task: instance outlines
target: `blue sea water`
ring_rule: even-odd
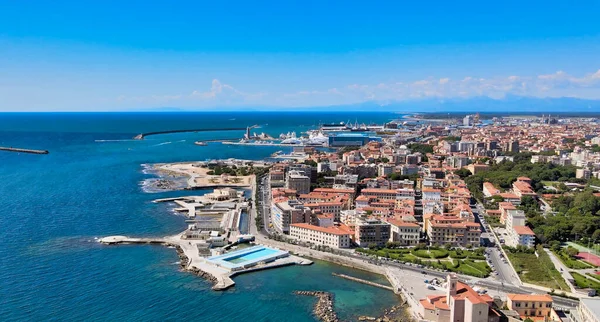
[[[143,164],[223,158],[261,159],[286,148],[274,147],[227,145],[212,142],[205,146],[193,145],[194,140],[242,136],[243,131],[169,134],[152,136],[142,141],[133,141],[132,137],[142,132],[163,130],[249,126],[256,124],[262,127],[252,131],[278,135],[283,132],[308,130],[323,122],[357,121],[362,122],[383,122],[399,117],[390,113],[231,113],[0,113],[0,146],[8,146],[49,150],[48,156],[0,152],[0,321],[33,320],[139,321],[190,320],[227,321],[242,319],[248,321],[314,321],[311,311],[316,299],[293,295],[294,290],[325,290],[336,294],[336,309],[343,320],[353,319],[358,315],[377,315],[385,308],[397,304],[398,300],[391,292],[330,276],[335,272],[381,281],[383,277],[319,261],[310,267],[294,266],[236,276],[236,286],[224,292],[211,291],[209,282],[179,270],[175,250],[159,246],[101,246],[93,238],[111,235],[162,236],[177,233],[185,228],[184,217],[173,214],[169,205],[151,203],[152,199],[187,194],[182,191],[146,193],[141,184],[152,176],[144,172]]]

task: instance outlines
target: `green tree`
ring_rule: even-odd
[[[471,171],[465,168],[461,168],[461,169],[454,171],[454,174],[458,175],[461,179],[463,179],[472,175]]]

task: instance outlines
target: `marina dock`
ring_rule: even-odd
[[[22,148],[4,147],[0,147],[0,151],[4,151],[21,153],[38,154],[49,154],[49,151],[45,150],[24,149]]]

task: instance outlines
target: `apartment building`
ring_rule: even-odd
[[[524,211],[515,209],[511,209],[506,211],[506,229],[509,235],[506,241],[506,245],[514,247],[520,245],[528,247],[535,247],[535,234],[529,227],[525,226],[526,220],[525,216]]]
[[[389,241],[391,233],[391,225],[387,223],[381,221],[377,219],[373,219],[355,218],[355,240],[357,244],[361,247],[367,247],[372,244],[375,244],[379,246],[383,246]]]
[[[348,248],[351,244],[351,234],[349,230],[338,227],[340,226],[324,227],[316,226],[305,223],[290,224],[290,236],[300,240],[310,242],[315,244],[328,246],[332,248]]]
[[[536,197],[537,195],[533,189],[530,184],[530,181],[518,180],[523,178],[520,178],[512,184],[514,194],[518,196],[519,198],[525,196],[529,196]],[[526,179],[530,180],[531,179],[525,178]]]
[[[484,182],[483,185],[483,195],[486,197],[491,197],[495,195],[497,195],[501,193],[501,191],[495,187],[492,183],[488,182]]]
[[[332,214],[334,217],[334,221],[339,222],[340,220],[340,215],[343,207],[343,203],[341,202],[318,202],[316,203],[305,203],[304,206],[309,208],[312,210],[318,210],[322,213],[327,214]]]
[[[389,241],[399,243],[405,246],[413,246],[419,243],[420,235],[420,226],[413,222],[407,222],[400,220],[388,219],[387,221],[390,225],[391,232]]]
[[[427,226],[426,231],[431,244],[448,244],[461,246],[465,246],[469,244],[475,246],[479,246],[481,233],[480,224],[466,220],[457,216],[433,215],[428,218],[426,222]]]
[[[296,200],[290,200],[283,198],[279,198],[277,199],[273,199],[271,205],[271,222],[276,230],[281,233],[288,233],[291,224],[300,223],[306,223],[310,222],[311,210]]]
[[[286,177],[285,186],[287,189],[291,189],[296,190],[298,194],[306,194],[310,192],[310,184],[311,180],[309,176],[304,175],[297,171],[290,171]]]
[[[525,226],[515,226],[509,233],[509,237],[506,241],[506,245],[514,247],[521,245],[527,247],[535,247],[535,234],[529,227]]]

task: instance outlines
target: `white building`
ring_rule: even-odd
[[[570,315],[571,321],[576,322],[600,322],[600,299],[590,298],[581,298],[577,307],[576,311],[572,310]]]
[[[506,241],[506,245],[513,247],[520,245],[528,247],[535,247],[535,234],[529,227],[525,226],[526,219],[524,212],[521,210],[512,209],[506,211],[506,229],[509,235]]]
[[[418,244],[420,237],[420,226],[415,223],[407,222],[396,220],[390,219],[386,221],[390,224],[391,232],[389,242],[396,242],[401,244],[410,246]]]
[[[350,233],[342,229],[335,227],[321,227],[303,223],[290,225],[290,236],[297,239],[313,243],[319,245],[323,245],[335,248],[348,248],[351,244]]]
[[[271,206],[271,221],[276,230],[281,233],[288,233],[290,225],[296,223],[305,223],[310,221],[311,210],[295,200],[290,200],[278,202],[274,200]]]
[[[391,164],[379,164],[378,167],[378,176],[386,176],[393,173],[394,171],[395,166]]]
[[[440,201],[441,199],[441,192],[439,189],[431,188],[423,188],[422,191],[422,200],[425,201]]]
[[[513,247],[520,245],[527,247],[535,247],[535,234],[529,227],[525,226],[514,226],[512,230],[508,232],[510,233],[509,237],[506,241],[506,245]]]

